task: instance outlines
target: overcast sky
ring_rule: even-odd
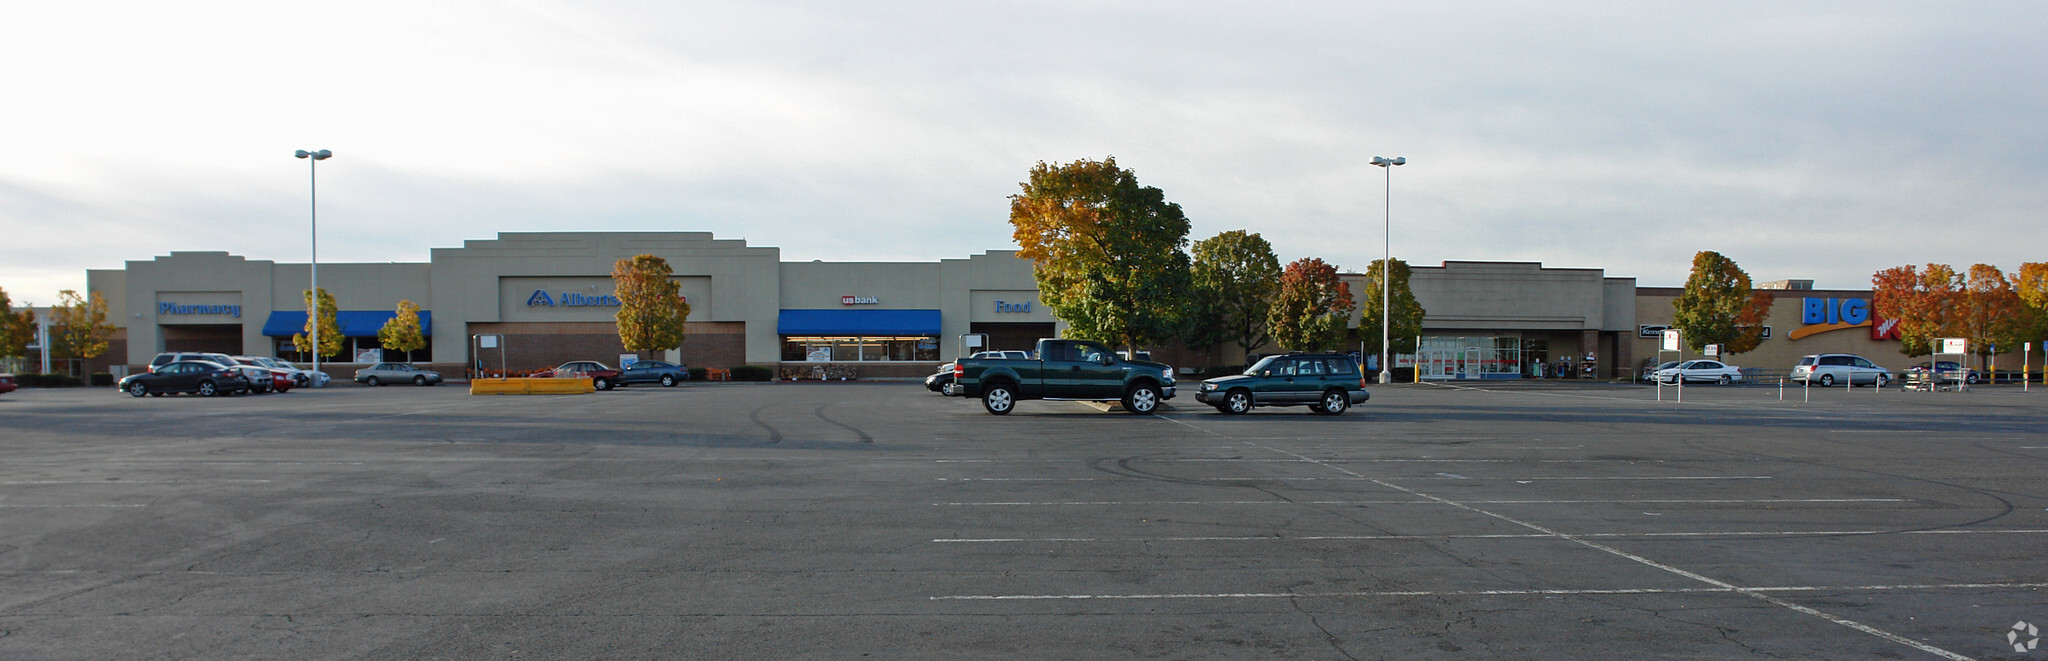
[[[1380,255],[1386,181],[1371,156],[1406,156],[1392,175],[1393,254],[1423,266],[1450,260],[1517,260],[1602,269],[1652,287],[1682,285],[1694,251],[1716,249],[1760,280],[1812,277],[1820,288],[1867,288],[1871,272],[1900,264],[2048,261],[2043,225],[2048,188],[2048,5],[2040,2],[1391,3],[563,2],[202,2],[16,2],[0,26],[0,286],[39,306],[85,284],[85,271],[180,251],[216,251],[297,264],[308,259],[308,166],[294,149],[333,149],[318,173],[322,262],[427,262],[430,250],[509,231],[699,230],[781,249],[784,260],[935,260],[1012,247],[1006,202],[1033,164],[1112,156],[1187,211],[1194,241],[1234,228],[1262,233],[1285,260],[1314,255],[1355,271]]]

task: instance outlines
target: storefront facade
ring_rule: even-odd
[[[638,354],[700,367],[770,366],[787,378],[917,377],[969,351],[961,337],[975,333],[992,349],[1031,349],[1038,338],[1057,336],[1063,327],[1039,299],[1030,263],[1005,250],[931,262],[783,262],[779,250],[699,232],[513,232],[432,251],[427,263],[322,263],[318,279],[338,302],[345,349],[332,362],[337,375],[386,358],[424,363],[454,376],[477,364],[476,335],[496,335],[502,343],[480,357],[489,369],[535,370],[578,359],[617,364],[623,351],[614,320],[619,307],[610,276],[616,261],[645,253],[665,258],[691,308],[683,347],[659,355]],[[1412,268],[1411,288],[1427,311],[1420,353],[1398,358],[1396,369],[1416,369],[1424,380],[1524,378],[1625,378],[1658,356],[1655,332],[1670,324],[1677,288],[1637,288],[1632,278],[1608,277],[1601,269],[1549,268],[1536,262],[1454,262]],[[210,351],[303,359],[290,342],[304,327],[309,265],[255,260],[220,252],[178,252],[112,270],[88,271],[88,289],[106,297],[117,332],[110,353],[91,369],[119,363],[138,369],[159,351]],[[1786,369],[1806,353],[1855,353],[1897,370],[1911,363],[1898,353],[1896,340],[1872,337],[1868,291],[1778,290],[1765,345],[1731,361],[1747,366]],[[402,299],[419,305],[429,347],[404,356],[382,352],[375,335]],[[1243,351],[1163,348],[1168,361],[1185,368],[1237,364]],[[1343,274],[1357,301],[1368,296],[1361,274]],[[1353,319],[1353,325],[1377,329],[1377,320]]]
[[[682,348],[649,356],[703,367],[782,366],[788,376],[803,376],[813,367],[834,366],[833,373],[863,377],[921,376],[960,352],[958,335],[987,332],[995,343],[1014,344],[1057,334],[1058,324],[1038,300],[1029,264],[1008,250],[924,263],[844,262],[781,262],[779,250],[694,232],[510,233],[432,251],[431,262],[378,264],[322,263],[319,282],[336,300],[346,342],[335,362],[337,373],[386,358],[374,336],[402,299],[419,304],[430,347],[403,357],[458,374],[475,364],[474,335],[497,335],[501,348],[482,351],[485,365],[518,371],[544,368],[574,359],[617,364],[623,351],[614,324],[619,304],[609,275],[618,260],[646,253],[665,258],[691,310]],[[108,297],[111,321],[122,327],[114,361],[140,367],[159,351],[210,351],[304,359],[291,344],[291,335],[303,332],[310,265],[268,262],[215,252],[179,252],[113,270],[90,270],[87,287]]]
[[[1861,356],[1896,373],[1927,358],[1904,356],[1895,324],[1873,314],[1871,290],[1816,290],[1803,287],[1811,281],[1782,281],[1754,290],[1771,295],[1774,301],[1765,322],[1766,337],[1752,352],[1718,357],[1726,363],[1763,370],[1766,375],[1787,374],[1806,354],[1843,353]],[[1633,341],[1641,364],[1704,357],[1687,346],[1681,353],[1659,352],[1661,332],[1672,325],[1675,315],[1674,303],[1683,292],[1679,287],[1638,289],[1639,325]]]
[[[1635,331],[1635,284],[1632,278],[1607,277],[1601,269],[1547,268],[1539,263],[1448,261],[1439,266],[1411,266],[1410,288],[1426,312],[1418,354],[1396,358],[1397,369],[1414,369],[1423,381],[1530,378],[1534,377],[1611,378],[1630,362],[1633,345],[1627,340]],[[1369,296],[1363,275],[1346,275],[1355,300]],[[1364,326],[1377,329],[1379,320],[1361,320]]]

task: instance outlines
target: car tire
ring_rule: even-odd
[[[131,383],[127,388],[127,392],[134,397],[142,397],[149,394],[147,385],[141,381],[137,381]]]
[[[1979,375],[1975,373],[1968,373],[1965,378],[1965,383],[1968,385],[1975,385],[1979,383],[1980,379]]]
[[[1140,415],[1149,415],[1156,411],[1160,403],[1160,392],[1157,387],[1148,383],[1142,383],[1128,390],[1121,402],[1128,413]]]
[[[1325,392],[1316,407],[1319,413],[1330,415],[1340,415],[1348,408],[1349,404],[1348,394],[1341,390],[1331,390]]]
[[[997,415],[1005,415],[1013,411],[1016,404],[1016,396],[1012,386],[1005,383],[991,384],[986,390],[982,398],[985,408],[989,413]]]
[[[660,385],[664,387],[672,387],[676,385],[677,381],[674,375],[665,374],[661,376]]]
[[[602,377],[595,377],[593,380],[593,385],[596,390],[605,391],[612,389],[612,384],[609,379]]]
[[[211,397],[219,395],[219,391],[216,385],[213,381],[201,381],[198,385],[197,394],[204,397]]]
[[[1723,374],[1719,377],[1717,382],[1720,385],[1726,386],[1731,384],[1733,380],[1731,376]]]
[[[1888,382],[1888,376],[1880,374],[1874,377],[1873,386],[1879,388],[1883,388]]]
[[[364,384],[370,386],[374,387],[381,385],[379,378],[374,376],[370,376],[365,379]]]
[[[1819,384],[1823,387],[1831,387],[1834,382],[1834,378],[1832,374],[1823,374],[1819,380]]]
[[[1227,392],[1218,408],[1226,414],[1241,415],[1248,413],[1254,408],[1254,404],[1251,393],[1244,389],[1236,389]]]
[[[423,386],[427,385],[427,378],[423,375],[417,375],[411,380],[415,386]]]

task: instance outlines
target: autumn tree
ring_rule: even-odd
[[[2013,352],[2027,330],[2025,305],[2012,284],[1998,267],[1985,264],[1975,264],[1966,272],[1959,310],[1958,327],[1961,336],[1967,339],[1973,352],[1981,356],[1988,356],[1996,349],[2006,352]]]
[[[1384,316],[1389,326],[1387,334],[1393,353],[1412,353],[1416,351],[1416,342],[1422,331],[1422,325],[1426,312],[1414,295],[1410,287],[1411,269],[1403,260],[1395,259],[1391,263],[1391,281],[1383,285],[1381,279],[1385,260],[1375,260],[1368,269],[1363,284],[1369,290],[1364,293],[1359,334],[1367,355],[1378,355],[1382,352],[1380,327]],[[1382,309],[1389,287],[1393,304],[1391,315],[1383,315]]]
[[[686,335],[685,323],[691,308],[680,292],[680,284],[672,279],[673,270],[666,260],[655,255],[643,254],[617,261],[612,274],[616,295],[622,304],[616,315],[617,326],[623,347],[630,351],[664,351],[680,347]]]
[[[425,347],[428,343],[422,329],[419,306],[409,300],[402,300],[397,304],[394,316],[381,327],[378,333],[380,345],[383,349],[402,352],[409,354]]]
[[[114,327],[107,322],[107,303],[98,292],[90,292],[82,298],[75,290],[63,290],[59,293],[60,303],[51,309],[50,332],[51,356],[72,361],[100,356],[109,348]]]
[[[1303,258],[1289,264],[1282,273],[1279,293],[1269,313],[1268,323],[1273,337],[1282,347],[1302,351],[1324,351],[1334,349],[1342,339],[1348,320],[1355,307],[1348,285],[1339,279],[1336,268],[1318,258]]]
[[[1167,202],[1160,188],[1140,186],[1133,172],[1118,167],[1113,156],[1102,161],[1082,160],[1055,166],[1040,162],[1032,170],[1020,193],[1011,197],[1010,219],[1021,258],[1032,260],[1042,303],[1069,326],[1066,335],[1134,349],[1167,340],[1177,335],[1189,301],[1190,260],[1185,250],[1190,224],[1178,204]]]
[[[37,323],[32,306],[25,305],[19,312],[14,311],[11,306],[11,300],[4,290],[0,288],[0,357],[25,357],[27,353],[27,346],[34,343]]]
[[[1258,234],[1234,229],[1195,243],[1192,250],[1191,280],[1193,304],[1189,311],[1188,326],[1184,339],[1189,347],[1198,349],[1230,342],[1247,352],[1256,351],[1272,340],[1266,324],[1272,300],[1278,292],[1281,268],[1270,244]]]
[[[1696,252],[1691,274],[1681,294],[1674,302],[1674,326],[1680,329],[1687,345],[1696,352],[1711,344],[1721,344],[1728,353],[1744,353],[1755,349],[1762,341],[1763,323],[1774,301],[1767,293],[1753,291],[1750,277],[1733,261],[1714,251]]]
[[[2010,276],[2015,294],[2021,299],[2023,305],[2020,335],[2020,341],[2036,342],[2048,339],[2048,263],[2031,262],[2021,264],[2020,268]]]
[[[317,324],[319,345],[317,355],[330,358],[341,352],[345,339],[338,324],[338,306],[333,296],[321,287],[317,293],[317,307],[314,290],[305,290],[303,294],[308,309],[308,319],[303,332],[292,337],[295,348],[302,353],[315,353],[312,338]]]
[[[1896,321],[1901,340],[1900,353],[1909,356],[1924,356],[1932,353],[1934,339],[1960,335],[1960,303],[1965,279],[1946,264],[1928,264],[1924,271],[1910,265],[1895,267],[1877,272],[1872,279],[1872,313],[1878,317]]]

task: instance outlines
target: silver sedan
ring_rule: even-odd
[[[377,386],[392,383],[404,383],[409,382],[417,386],[438,385],[444,380],[438,372],[417,369],[408,364],[402,363],[384,362],[356,371],[354,380],[365,385]]]
[[[1706,382],[1724,384],[1732,383],[1743,378],[1739,367],[1725,364],[1714,360],[1699,359],[1683,362],[1673,367],[1656,370],[1654,378],[1661,383],[1676,384],[1682,380],[1686,382]]]

